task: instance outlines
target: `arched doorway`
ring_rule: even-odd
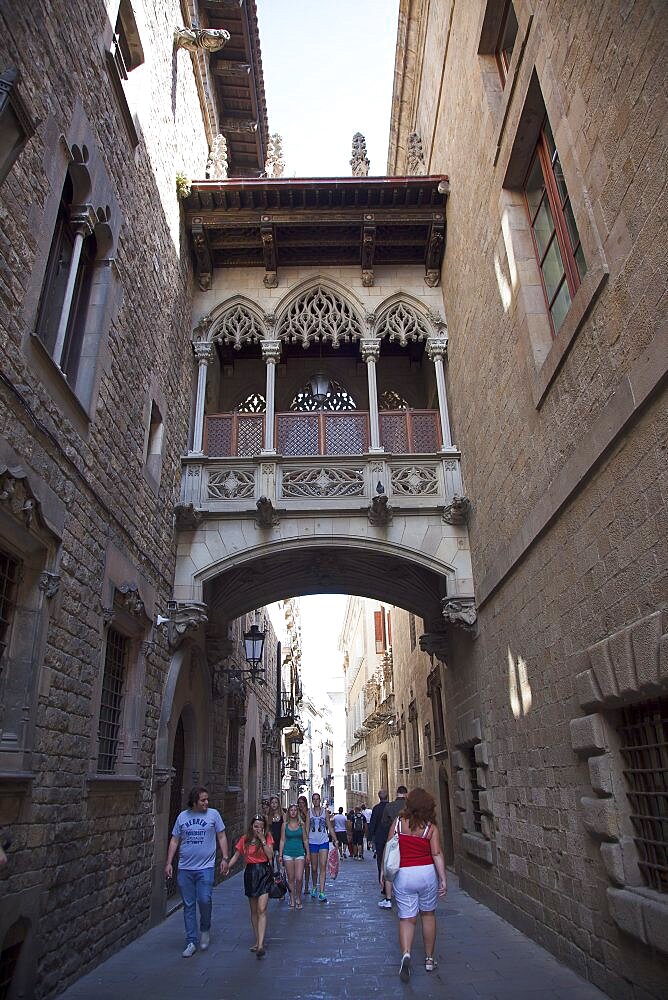
[[[439,772],[439,792],[441,812],[442,846],[446,865],[451,866],[454,862],[454,844],[450,803],[449,782],[445,767],[442,763]]]
[[[183,792],[185,757],[185,733],[182,714],[178,721],[175,735],[172,759],[173,776],[171,784],[168,829],[168,841],[176,819],[183,807]],[[176,876],[178,864],[178,853],[173,865],[174,876],[167,884],[167,893],[168,899],[178,895]]]
[[[251,739],[249,751],[247,795],[246,810],[246,828],[250,827],[250,822],[258,807],[257,766],[257,756],[255,738]]]

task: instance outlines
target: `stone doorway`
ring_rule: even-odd
[[[454,846],[450,802],[449,781],[445,767],[442,763],[439,772],[439,792],[441,812],[441,828],[442,848],[446,866],[452,866],[454,862]]]
[[[183,806],[183,791],[185,756],[185,733],[182,716],[180,716],[176,727],[172,760],[173,776],[171,785],[168,830],[168,842],[176,819]],[[178,895],[178,891],[176,875],[178,866],[178,854],[173,863],[174,877],[167,884],[167,896],[168,900]]]
[[[247,798],[246,807],[246,830],[250,827],[251,820],[258,810],[257,779],[257,756],[255,739],[251,739],[249,752],[248,771]]]

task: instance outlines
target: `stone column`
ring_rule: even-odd
[[[202,455],[205,398],[208,366],[214,355],[214,344],[209,341],[194,341],[193,346],[194,353],[198,364],[198,376],[194,423],[192,454]]]
[[[379,413],[376,374],[376,363],[379,357],[380,349],[380,338],[375,338],[360,340],[361,355],[367,366],[370,424],[370,453],[380,453],[384,451],[380,443]]]
[[[442,438],[442,451],[448,452],[457,450],[452,443],[449,419],[443,362],[446,355],[448,341],[447,337],[430,337],[427,341],[427,354],[434,363],[439,407]]]
[[[276,366],[280,358],[281,348],[281,342],[276,340],[261,341],[262,356],[266,365],[266,404],[264,446],[262,450],[262,455],[270,455],[275,454],[274,433],[275,403],[275,380]]]
[[[58,367],[61,368],[61,364],[77,275],[84,241],[93,231],[94,223],[89,211],[83,211],[73,215],[72,220],[75,235],[64,296],[53,354],[53,359]]]

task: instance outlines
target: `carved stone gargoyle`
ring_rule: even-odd
[[[449,504],[444,507],[442,514],[443,521],[452,525],[462,525],[468,523],[471,510],[471,502],[467,496],[455,494]]]
[[[474,597],[454,597],[450,598],[444,598],[442,602],[442,613],[444,618],[447,623],[465,630],[469,632],[474,632],[477,627],[477,610]]]
[[[267,496],[263,496],[256,502],[257,514],[255,521],[258,528],[271,528],[279,524],[279,518],[271,500]]]
[[[197,528],[203,518],[203,512],[195,508],[192,503],[185,504],[177,503],[174,508],[175,525],[178,530],[191,529]]]
[[[393,510],[389,502],[389,499],[385,492],[382,482],[379,481],[376,487],[376,494],[372,499],[371,503],[367,509],[367,514],[369,522],[372,526],[378,526],[382,527],[387,526],[392,523],[393,517]]]
[[[211,29],[176,27],[174,33],[174,43],[176,48],[182,48],[192,52],[203,51],[214,52],[220,50],[230,39],[230,33],[223,29]]]
[[[207,610],[207,605],[200,602],[170,601],[168,605],[168,616],[158,615],[155,626],[166,632],[168,644],[173,649],[179,645],[188,631],[194,631],[208,621]]]

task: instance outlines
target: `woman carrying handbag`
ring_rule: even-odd
[[[411,974],[411,952],[418,912],[421,918],[423,939],[425,950],[425,967],[427,972],[433,971],[437,965],[434,955],[436,932],[435,912],[438,898],[446,896],[447,880],[444,860],[441,850],[439,832],[435,822],[435,800],[425,789],[417,788],[408,793],[404,810],[390,828],[384,856],[384,877],[392,880],[399,919],[399,941],[402,952],[399,974],[402,982],[408,982]]]

